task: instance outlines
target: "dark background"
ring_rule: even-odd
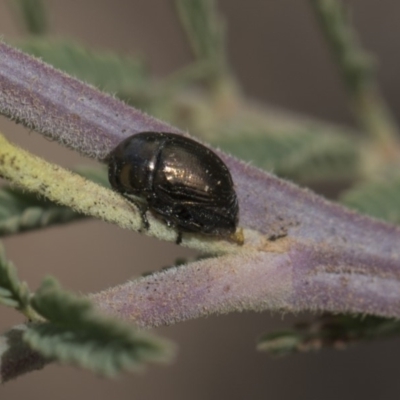
[[[84,371],[53,365],[0,387],[0,397],[9,400],[30,396],[45,398],[68,399],[92,398],[99,400],[111,398],[126,399],[330,399],[397,399],[400,388],[398,369],[400,339],[357,346],[344,351],[327,351],[278,359],[272,359],[255,351],[255,340],[263,332],[289,326],[296,318],[278,315],[245,313],[191,321],[157,331],[179,343],[179,353],[173,367],[152,366],[143,375],[127,374],[116,380],[102,379]],[[223,0],[218,3],[229,27],[229,53],[232,66],[245,92],[249,97],[294,111],[340,123],[353,124],[343,88],[307,1],[291,0]],[[55,275],[66,288],[83,293],[94,292],[122,282],[145,271],[153,270],[172,263],[176,257],[192,254],[189,250],[132,233],[98,221],[87,221],[4,239],[9,258],[18,266],[20,275],[34,290],[45,275]],[[71,37],[93,48],[145,56],[156,75],[163,76],[186,64],[191,56],[170,0],[54,0],[46,2],[50,11],[53,35]],[[363,43],[377,58],[378,74],[383,92],[397,116],[400,98],[399,21],[400,4],[392,0],[358,0],[349,2],[352,6],[354,22]],[[69,167],[89,161],[1,118],[0,129],[12,140],[49,160]],[[11,15],[4,0],[0,5],[1,33],[6,40],[22,37],[23,33]],[[21,320],[18,314],[3,307],[1,311],[0,328],[4,330]]]

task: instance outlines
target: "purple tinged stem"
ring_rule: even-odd
[[[235,183],[240,205],[240,227],[262,233],[267,240],[279,241],[282,236],[288,243],[286,251],[272,253],[265,249],[206,260],[144,278],[93,296],[100,307],[128,319],[133,319],[143,325],[155,325],[193,318],[213,312],[224,312],[246,309],[279,309],[290,311],[309,309],[343,312],[343,311],[400,317],[400,228],[351,212],[312,193],[224,154],[218,152],[230,169]],[[107,155],[123,138],[142,131],[182,132],[135,109],[110,96],[0,42],[0,112],[85,155],[104,161]],[[148,296],[148,284],[158,288],[164,295]]]

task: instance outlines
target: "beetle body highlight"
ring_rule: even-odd
[[[139,202],[144,207],[166,222],[168,226],[176,227],[180,232],[191,232],[221,236],[229,236],[235,232],[238,219],[238,203],[231,176],[227,167],[215,153],[201,144],[191,139],[171,133],[143,132],[129,137],[120,143],[109,155],[109,181],[114,189],[132,200],[131,196],[135,196]]]

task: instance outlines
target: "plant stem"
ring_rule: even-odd
[[[116,224],[123,228],[137,231],[141,230],[142,223],[140,213],[134,207],[118,194],[93,182],[33,155],[11,144],[0,133],[0,175],[25,190],[39,194],[56,203],[69,207],[78,212]],[[200,238],[195,237],[183,237],[183,244],[206,252],[221,253],[234,251],[237,246],[222,240],[209,240]],[[148,235],[157,237],[164,240],[175,241],[177,233],[149,214],[150,229],[146,231]]]
[[[211,65],[210,77],[218,79],[218,77],[225,74],[227,68],[225,46],[224,23],[218,14],[215,0],[176,0],[176,7],[182,24],[192,48],[194,54],[198,61],[203,62],[207,62]]]
[[[397,161],[400,152],[399,129],[394,119],[380,93],[374,74],[374,67],[371,57],[361,47],[347,17],[345,7],[339,0],[310,0],[312,6],[319,21],[322,30],[337,64],[350,97],[353,110],[362,127],[379,147],[382,155],[387,160]]]

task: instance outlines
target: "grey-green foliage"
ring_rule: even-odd
[[[359,154],[355,142],[343,135],[322,133],[317,130],[284,132],[280,133],[267,131],[262,132],[250,127],[226,125],[223,129],[227,132],[212,138],[212,143],[242,159],[251,161],[254,165],[283,177],[299,182],[309,184],[317,182],[342,181],[350,181],[355,179],[359,172]],[[229,130],[236,133],[233,135],[229,134]]]
[[[400,224],[400,175],[396,175],[391,177],[377,181],[366,182],[356,186],[344,193],[341,197],[341,202],[352,208],[353,208],[361,212],[393,223]]]
[[[59,69],[79,79],[94,85],[100,89],[127,99],[139,97],[143,90],[147,90],[148,82],[147,69],[142,61],[130,56],[119,56],[115,54],[99,51],[91,51],[78,44],[71,41],[40,39],[31,38],[23,42],[18,42],[18,47],[22,50],[37,57]]]
[[[77,365],[105,375],[114,375],[124,370],[140,367],[149,362],[161,362],[168,361],[173,354],[173,347],[168,343],[147,333],[139,333],[134,326],[103,316],[96,312],[89,299],[77,296],[62,290],[53,278],[47,278],[35,294],[31,295],[26,284],[18,279],[15,267],[6,259],[3,248],[0,248],[0,304],[20,310],[32,321],[27,327],[17,332],[24,332],[22,337],[29,347],[23,346],[20,341],[21,335],[14,335],[10,330],[10,335],[5,335],[8,339],[3,343],[2,354],[3,379],[9,379],[25,372],[24,365],[19,368],[15,365],[20,355],[24,359],[24,354],[29,353],[31,357],[37,359],[35,365],[42,367],[44,362],[32,349],[43,357],[63,363],[67,363]],[[17,358],[9,361],[4,358],[8,354]],[[9,346],[6,351],[3,346]]]
[[[62,363],[74,364],[104,375],[111,376],[123,370],[129,370],[143,366],[146,362],[161,362],[168,361],[174,352],[170,344],[146,332],[138,332],[132,325],[98,314],[87,298],[78,297],[62,290],[53,279],[47,278],[32,298],[31,305],[38,314],[45,318],[47,322],[39,322],[30,325],[24,335],[24,340],[35,350],[47,358],[54,359]]]
[[[345,83],[351,91],[356,92],[361,90],[371,83],[375,70],[375,66],[372,57],[360,46],[358,37],[351,23],[350,17],[351,17],[348,6],[345,2],[334,0],[311,0],[314,10],[319,17],[320,27],[327,38],[329,42],[332,53],[336,58],[341,70]]]
[[[302,323],[290,331],[267,333],[260,338],[257,345],[257,349],[276,356],[286,355],[299,352],[317,351],[328,347],[339,348],[362,341],[399,335],[400,331],[400,323],[398,320],[388,319],[372,316],[328,315],[315,318],[311,323]]]
[[[28,193],[17,188],[6,185],[0,189],[0,236],[4,236],[21,232],[45,227],[56,224],[64,223],[79,219],[85,216],[75,212],[69,208],[58,205],[34,194]],[[103,169],[96,168],[77,168],[76,172],[95,182],[104,186],[108,186],[106,175]]]
[[[293,353],[299,352],[306,347],[302,344],[305,342],[304,336],[301,332],[297,332],[294,328],[293,330],[281,331],[267,333],[263,335],[258,341],[257,346],[257,350],[267,353],[274,356],[280,356],[289,355]],[[306,350],[310,350],[312,346],[308,346]]]
[[[3,246],[0,243],[0,304],[10,307],[16,308],[20,310],[26,310],[29,305],[30,299],[30,293],[26,283],[19,280],[16,269],[12,263],[7,260]]]
[[[25,28],[29,33],[37,35],[46,33],[48,27],[48,23],[47,14],[42,0],[9,0],[10,5],[12,6],[19,18],[22,22]]]
[[[224,65],[225,59],[224,26],[216,9],[216,2],[213,0],[176,0],[177,9],[183,26],[186,32],[194,53],[198,60],[206,60],[213,64],[217,69]]]

